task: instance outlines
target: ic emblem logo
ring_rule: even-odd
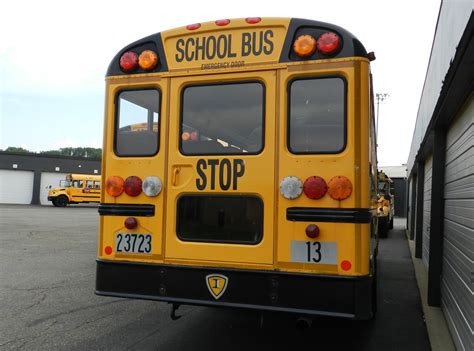
[[[219,274],[211,274],[206,276],[206,283],[209,290],[211,294],[216,300],[220,298],[224,293],[227,287],[228,279],[226,276]]]

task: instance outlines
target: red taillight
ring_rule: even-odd
[[[118,176],[112,176],[108,178],[107,178],[105,186],[107,194],[114,197],[121,195],[124,190],[124,179]]]
[[[336,34],[331,32],[328,32],[323,34],[318,38],[317,43],[317,47],[318,51],[324,55],[331,55],[335,53],[339,50],[341,43],[340,37]]]
[[[112,247],[108,246],[106,247],[105,247],[104,251],[106,255],[108,255],[112,254]]]
[[[314,224],[311,224],[307,226],[305,231],[306,235],[310,238],[315,238],[319,236],[320,231],[318,226]]]
[[[138,65],[138,55],[134,52],[132,51],[128,51],[123,54],[120,59],[120,67],[124,73],[129,73],[137,69]]]
[[[255,24],[260,22],[261,20],[261,18],[259,17],[248,17],[250,18],[246,18],[245,21],[249,24]]]
[[[219,20],[217,20],[216,19],[215,24],[219,26],[224,26],[229,24],[230,22],[230,20],[228,19],[223,19]]]
[[[124,226],[128,229],[133,229],[137,227],[138,223],[136,219],[137,218],[131,217],[127,217],[124,222]]]
[[[318,176],[312,176],[308,178],[304,182],[303,186],[303,190],[306,196],[311,199],[319,199],[323,197],[326,193],[327,191],[327,187],[326,183],[323,178],[322,178]]]
[[[129,176],[125,181],[124,186],[124,190],[127,195],[134,197],[139,195],[142,191],[142,181],[139,177],[135,176]]]
[[[195,30],[201,27],[201,24],[199,23],[194,23],[196,24],[191,24],[186,26],[187,29],[190,30]]]

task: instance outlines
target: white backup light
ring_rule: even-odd
[[[280,184],[280,192],[284,198],[289,199],[294,199],[298,198],[301,194],[303,189],[303,185],[302,181],[298,178],[294,176],[288,176],[283,179]]]
[[[162,190],[162,184],[161,180],[157,177],[153,176],[149,176],[144,179],[144,180],[142,184],[142,188],[143,192],[146,196],[153,197],[159,195]]]

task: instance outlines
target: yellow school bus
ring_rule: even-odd
[[[124,47],[113,59],[107,71],[102,177],[104,186],[99,207],[100,227],[97,263],[96,293],[100,295],[165,301],[173,305],[172,316],[180,304],[243,308],[264,311],[279,311],[305,315],[324,315],[367,320],[374,315],[376,236],[376,162],[370,66],[371,56],[351,33],[336,25],[303,19],[245,18],[193,24],[149,36]]]
[[[70,204],[87,203],[100,203],[101,185],[101,177],[97,175],[71,174],[67,174],[65,180],[61,180],[60,183],[59,188],[53,188],[49,190],[47,199],[56,207],[65,207]]]

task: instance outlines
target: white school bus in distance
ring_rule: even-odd
[[[180,304],[232,307],[362,319],[371,318],[374,313],[377,240],[376,227],[376,159],[369,55],[357,38],[344,29],[331,24],[299,19],[246,18],[195,24],[152,35],[137,41],[120,50],[110,64],[106,79],[105,133],[102,171],[103,190],[99,207],[100,219],[96,293],[100,295],[147,299],[172,303],[175,308]]]

